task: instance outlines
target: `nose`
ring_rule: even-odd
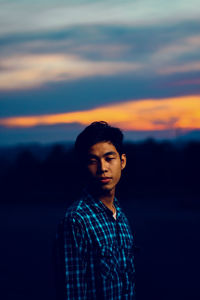
[[[98,172],[101,173],[107,172],[107,162],[103,159],[99,161],[98,168]]]

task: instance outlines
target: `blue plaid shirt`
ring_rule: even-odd
[[[135,299],[135,278],[134,255],[133,251],[134,247],[134,239],[127,219],[119,204],[118,200],[115,197],[114,202],[116,210],[116,220],[113,216],[113,213],[99,200],[94,198],[89,194],[85,192],[82,198],[71,205],[67,211],[61,227],[61,234],[56,237],[61,240],[60,246],[63,254],[64,278],[64,299],[69,300],[93,300],[97,299],[114,300],[130,300]]]

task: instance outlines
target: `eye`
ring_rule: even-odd
[[[97,162],[97,160],[92,158],[88,160],[88,164],[90,165],[91,164],[96,164]]]
[[[108,161],[108,162],[114,159],[114,157],[106,157],[106,161]]]

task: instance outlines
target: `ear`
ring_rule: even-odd
[[[123,170],[124,169],[126,165],[126,159],[127,161],[126,156],[126,154],[122,154],[121,157],[121,170]]]

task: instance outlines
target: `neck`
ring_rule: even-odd
[[[104,204],[105,205],[110,209],[113,210],[113,205],[115,193],[111,193],[107,194],[108,193],[101,195],[98,197],[100,201],[102,201]]]
[[[99,199],[99,200],[103,202],[103,204],[107,206],[109,209],[113,211],[113,205],[115,194],[115,189],[114,189],[107,191],[97,191],[97,189],[90,189],[90,191],[92,194],[94,196]]]

